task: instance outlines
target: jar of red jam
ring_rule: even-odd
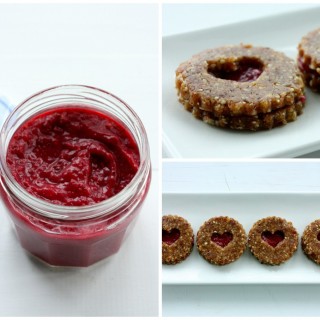
[[[1,196],[10,214],[22,247],[48,264],[56,266],[88,266],[117,252],[126,234],[140,210],[149,189],[151,174],[151,168],[148,141],[143,124],[135,112],[124,102],[112,94],[92,87],[72,85],[67,85],[48,89],[34,95],[15,108],[3,125],[0,142]]]

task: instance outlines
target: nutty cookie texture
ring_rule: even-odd
[[[187,61],[180,64],[176,71],[176,84],[179,100],[184,106],[189,111],[196,117],[207,123],[215,126],[240,130],[250,130],[255,131],[280,126],[295,120],[300,115],[305,104],[304,85],[302,76],[294,61],[281,53],[265,47],[254,47],[250,45],[239,45],[235,46],[227,46],[206,50],[194,56]]]
[[[192,251],[194,244],[194,237],[193,230],[189,222],[185,219],[179,216],[175,215],[168,215],[162,217],[162,264],[176,264],[183,261],[189,256]]]
[[[241,224],[237,221],[229,217],[214,217],[205,222],[200,228],[197,234],[197,247],[199,252],[202,257],[212,264],[221,265],[226,265],[240,258],[246,248],[246,243],[247,239],[245,231]]]
[[[290,259],[297,249],[298,245],[298,234],[291,222],[275,216],[262,219],[256,222],[251,229],[248,236],[248,245],[253,255],[263,264],[278,265]]]
[[[303,250],[307,257],[314,261],[315,263],[320,264],[320,220],[315,220],[315,221],[309,224],[305,229],[302,236],[301,241],[301,245]]]
[[[304,76],[307,87],[308,86],[315,91],[320,91],[320,28],[310,32],[302,38],[298,46],[299,53],[298,54],[298,65]]]

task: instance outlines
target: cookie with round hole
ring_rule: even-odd
[[[240,130],[248,130],[255,131],[263,129],[269,129],[296,120],[297,116],[301,114],[305,103],[304,85],[303,78],[294,60],[281,53],[265,47],[258,47],[240,44],[242,45],[225,46],[207,50],[195,55],[190,59],[180,64],[176,71],[176,84],[179,100],[184,106],[189,111],[195,116],[210,124],[215,126]],[[268,125],[264,125],[264,121],[260,121],[267,116]],[[293,114],[289,116],[284,113],[288,110]],[[282,109],[282,114],[275,112]],[[276,116],[280,115],[280,121]],[[211,119],[215,121],[206,121]]]

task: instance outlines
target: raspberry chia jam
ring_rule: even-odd
[[[139,118],[129,106],[113,95],[98,89],[82,86],[60,86],[43,91],[31,97],[18,106],[8,118],[1,131],[1,147],[3,151],[0,156],[1,179],[0,192],[13,221],[21,244],[27,251],[51,265],[60,266],[88,266],[117,252],[120,247],[128,227],[137,215],[149,189],[151,169],[148,143],[145,130]]]

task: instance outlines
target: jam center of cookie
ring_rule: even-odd
[[[279,243],[283,241],[285,236],[283,232],[279,230],[274,233],[272,233],[269,231],[264,231],[261,235],[262,240],[263,240],[271,246],[275,248]]]
[[[223,248],[227,246],[233,239],[233,234],[229,232],[226,232],[222,234],[217,233],[213,233],[211,237],[211,241],[212,241],[218,245]]]
[[[259,60],[251,58],[243,58],[235,63],[213,64],[208,63],[208,72],[212,75],[217,78],[234,81],[241,82],[247,82],[254,81],[259,78],[259,77],[263,71],[263,64]]]
[[[163,230],[162,231],[162,242],[164,242],[169,245],[171,245],[177,241],[179,239],[180,235],[180,231],[177,229],[175,228],[169,231]]]

